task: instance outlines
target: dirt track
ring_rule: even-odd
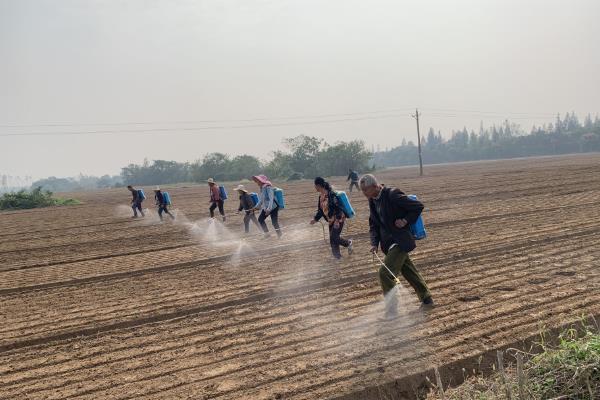
[[[358,214],[345,231],[355,240],[356,253],[338,264],[332,262],[320,228],[307,226],[317,201],[310,182],[280,185],[286,189],[288,208],[280,214],[284,225],[289,227],[283,239],[267,241],[254,235],[242,245],[235,235],[241,230],[240,219],[232,214],[236,201],[227,202],[229,235],[224,243],[214,242],[214,234],[206,232],[207,192],[205,187],[173,188],[169,190],[179,212],[178,223],[159,224],[155,219],[130,220],[127,191],[79,194],[85,205],[0,214],[0,337],[0,399],[116,398],[121,399],[164,398],[249,399],[272,398],[319,399],[354,394],[444,364],[465,359],[536,334],[542,327],[553,328],[578,319],[582,315],[600,313],[600,156],[592,155],[427,167],[424,179],[414,178],[415,169],[390,170],[380,174],[383,182],[417,194],[426,205],[425,216],[429,238],[421,242],[412,257],[426,278],[438,305],[431,312],[421,313],[412,291],[400,290],[404,316],[394,324],[380,322],[381,296],[372,259],[368,253],[367,203],[357,192],[351,197]]]

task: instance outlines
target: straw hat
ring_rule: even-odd
[[[212,184],[216,183],[215,182],[213,178],[209,178],[207,181],[207,183]]]
[[[155,191],[160,191],[161,190],[159,186],[156,186],[154,190]]]
[[[241,191],[245,193],[247,193],[247,191],[244,186],[245,185],[240,184],[233,190],[237,191]]]

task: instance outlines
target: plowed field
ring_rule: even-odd
[[[381,181],[418,195],[426,206],[424,216],[429,235],[411,256],[429,284],[437,307],[422,312],[412,289],[400,288],[401,318],[391,323],[380,320],[383,308],[375,263],[368,251],[368,206],[362,194],[352,192],[351,199],[358,215],[345,227],[345,235],[355,240],[355,254],[333,263],[320,225],[308,226],[317,204],[311,181],[278,184],[286,191],[287,208],[280,213],[285,237],[266,240],[256,233],[241,240],[242,218],[235,215],[237,200],[226,201],[227,221],[224,226],[207,222],[208,190],[205,186],[169,187],[178,220],[159,223],[154,209],[145,219],[131,219],[127,190],[70,194],[84,202],[78,206],[0,213],[0,399],[294,399],[415,397],[425,386],[424,376],[433,366],[465,368],[492,350],[527,340],[545,329],[556,328],[600,312],[600,155],[512,160],[426,167],[426,176],[418,179],[414,168],[387,170],[378,174]],[[331,181],[345,187],[343,177]]]

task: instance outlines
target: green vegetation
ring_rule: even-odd
[[[560,335],[558,345],[552,346],[542,342],[542,353],[535,355],[530,355],[523,368],[524,384],[520,389],[516,369],[512,367],[506,369],[506,384],[500,373],[495,373],[488,377],[479,376],[467,379],[461,386],[445,391],[445,399],[475,399],[479,400],[496,399],[507,399],[507,386],[512,394],[512,398],[519,399],[521,389],[526,399],[595,399],[600,398],[600,335],[588,329],[581,333],[572,328]],[[429,399],[439,399],[438,394],[433,392]]]
[[[578,337],[577,330],[571,329],[561,336],[558,348],[547,350],[531,359],[529,372],[530,388],[533,393],[541,398],[551,398],[566,395],[583,399],[597,398],[600,393],[600,335],[587,331],[583,337]]]
[[[55,206],[61,206],[79,204],[79,201],[72,199],[62,199],[53,197],[53,193],[47,190],[45,192],[40,186],[30,191],[23,190],[16,192],[4,193],[0,198],[0,210],[5,210],[28,209]]]
[[[248,179],[253,175],[263,173],[272,178],[295,180],[303,178],[311,179],[320,175],[324,176],[347,175],[349,167],[363,173],[370,170],[369,163],[372,155],[366,148],[363,141],[341,142],[331,145],[318,138],[301,135],[296,137],[283,140],[286,151],[275,151],[270,161],[264,162],[251,155],[243,155],[232,157],[222,153],[210,153],[194,163],[179,163],[174,161],[156,160],[151,163],[145,161],[143,165],[130,164],[122,169],[121,177],[124,183],[138,185],[148,185],[181,182],[202,182],[211,177],[219,181],[230,181]]]

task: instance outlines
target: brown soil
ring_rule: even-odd
[[[308,226],[317,200],[311,182],[281,183],[287,194],[288,208],[281,213],[282,224],[288,227],[282,240],[265,240],[254,234],[240,246],[241,217],[234,215],[236,199],[226,202],[228,239],[223,242],[203,233],[207,226],[208,189],[203,186],[169,188],[179,214],[178,223],[158,223],[157,218],[129,219],[128,192],[121,190],[71,195],[85,202],[79,206],[1,213],[0,222],[0,399],[155,399],[178,398],[203,399],[261,399],[384,398],[378,388],[394,388],[406,398],[422,390],[424,374],[434,365],[460,367],[495,349],[534,337],[540,330],[559,327],[600,311],[600,155],[589,155],[490,162],[426,167],[426,177],[416,178],[414,168],[390,170],[378,174],[383,182],[417,194],[426,205],[425,218],[429,235],[412,255],[429,284],[437,305],[429,312],[420,311],[414,294],[408,289],[401,289],[402,317],[392,323],[380,321],[382,299],[368,242],[367,203],[360,193],[350,196],[358,214],[344,232],[355,241],[355,254],[339,263],[333,263],[320,226]],[[333,179],[333,184],[344,185],[343,179]]]

